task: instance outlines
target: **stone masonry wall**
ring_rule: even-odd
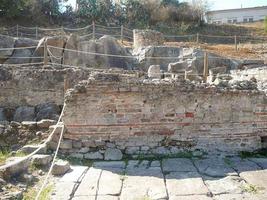
[[[38,66],[30,67],[6,67],[0,66],[0,107],[7,107],[30,106],[34,106],[40,104],[49,102],[53,102],[58,105],[62,105],[64,101],[64,77],[67,77],[67,81],[68,87],[72,87],[78,82],[84,79],[87,79],[87,75],[89,74],[88,70],[77,69],[55,68],[47,66],[45,67]]]
[[[95,74],[87,81],[76,85],[74,89],[68,91],[66,98],[66,107],[63,120],[67,129],[61,148],[62,153],[71,153],[81,158],[100,158],[112,149],[117,149],[127,154],[174,154],[186,150],[195,150],[200,149],[208,151],[217,151],[235,152],[243,150],[249,151],[261,148],[261,137],[267,136],[267,99],[264,93],[257,91],[232,91],[201,85],[197,86],[187,82],[181,81],[174,82],[165,80],[151,81],[127,75],[107,74]]]

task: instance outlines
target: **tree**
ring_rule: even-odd
[[[264,26],[266,34],[267,32],[267,16],[266,16],[264,22]]]
[[[21,14],[24,10],[27,4],[28,0],[19,0],[21,1],[13,0],[1,0],[0,5],[0,15],[7,18],[17,17],[17,16],[21,15]]]

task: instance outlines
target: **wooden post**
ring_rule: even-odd
[[[20,36],[19,35],[19,27],[20,26],[16,25],[16,37]]]
[[[36,27],[36,41],[38,38],[38,27]]]
[[[199,33],[197,33],[197,45],[199,42]]]
[[[94,20],[92,26],[93,24],[93,40],[95,40],[95,22]]]
[[[187,71],[185,69],[184,78],[186,81],[187,79]]]
[[[121,25],[121,43],[123,43],[123,35],[124,29],[123,25]]]
[[[47,65],[48,63],[48,58],[47,45],[47,40],[45,37],[44,44],[44,65]]]
[[[69,87],[68,76],[66,73],[64,76],[64,96]]]
[[[208,72],[208,54],[206,51],[204,54],[204,62],[203,75],[203,79],[205,83],[207,82]]]
[[[237,44],[237,37],[236,34],[234,38],[235,42],[235,51],[238,51]]]

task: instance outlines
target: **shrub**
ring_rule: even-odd
[[[266,16],[264,22],[264,26],[266,34],[267,32],[267,16]]]

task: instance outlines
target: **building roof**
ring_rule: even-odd
[[[231,9],[217,10],[210,11],[206,12],[206,14],[217,13],[223,12],[236,11],[252,10],[265,9],[267,9],[267,6],[258,6],[260,7],[255,7],[243,8]],[[267,16],[267,13],[266,14]]]

